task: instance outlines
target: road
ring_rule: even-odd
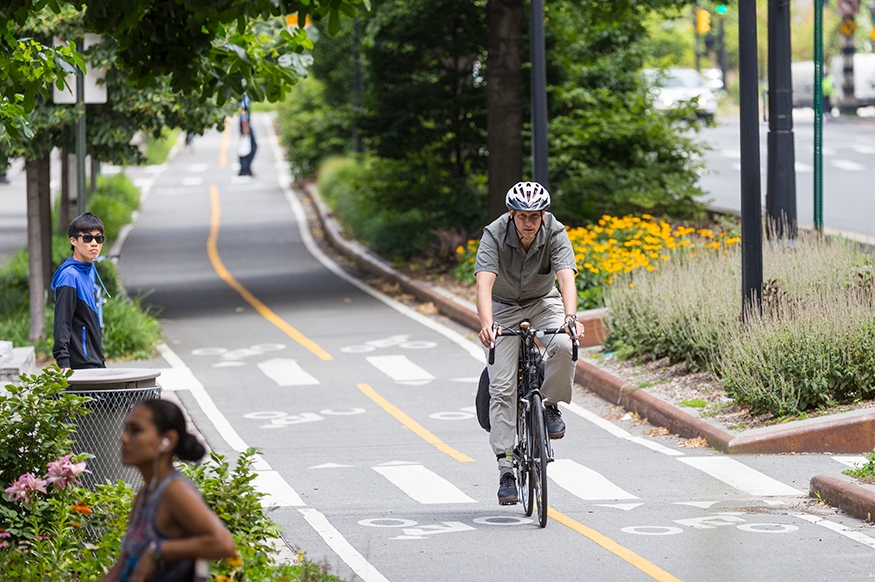
[[[875,196],[871,195],[872,180],[875,176],[875,123],[868,121],[847,121],[827,120],[823,129],[823,219],[825,227],[866,236],[875,236]],[[740,211],[740,165],[739,122],[737,118],[720,118],[716,128],[706,128],[700,135],[713,149],[706,154],[707,172],[699,183],[714,206]],[[813,225],[814,135],[812,115],[803,110],[795,110],[794,125],[798,221],[802,224]],[[768,123],[760,122],[760,141],[763,208],[766,202],[767,152]]]
[[[161,385],[178,396],[213,449],[229,456],[252,445],[262,450],[257,485],[268,494],[265,503],[287,542],[347,580],[406,582],[440,580],[596,580],[629,581],[870,580],[875,574],[875,528],[808,498],[808,482],[815,474],[840,471],[851,459],[829,455],[725,456],[709,449],[683,448],[676,436],[647,436],[649,427],[580,389],[564,412],[569,434],[555,444],[556,460],[549,468],[550,523],[542,530],[516,506],[498,506],[496,462],[472,411],[483,355],[470,333],[439,317],[427,316],[363,284],[324,255],[304,225],[305,205],[288,188],[288,171],[273,140],[267,115],[254,118],[261,146],[253,164],[254,179],[235,177],[232,132],[208,134],[152,178],[141,212],[122,249],[119,266],[129,293],[151,292],[144,301],[158,308],[166,336],[161,358],[137,364],[161,369]]]

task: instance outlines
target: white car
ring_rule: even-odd
[[[713,91],[709,89],[702,75],[694,69],[684,68],[675,68],[671,69],[646,69],[642,72],[653,87],[653,101],[655,109],[666,110],[676,107],[685,101],[695,100],[697,113],[701,117],[713,117],[717,109],[717,97]]]

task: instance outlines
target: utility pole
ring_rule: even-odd
[[[353,82],[354,104],[354,116],[355,114],[353,133],[354,151],[357,153],[363,153],[363,146],[361,134],[358,126],[363,107],[362,97],[363,93],[362,70],[361,66],[360,45],[361,41],[360,36],[360,23],[358,18],[354,18],[354,25],[353,50]]]
[[[814,224],[817,231],[822,233],[823,229],[823,161],[822,146],[823,140],[822,136],[823,120],[823,87],[822,83],[824,74],[823,67],[824,63],[823,52],[823,6],[824,0],[815,0],[814,5],[815,14],[814,31],[814,62],[815,68],[814,91],[814,109],[815,113],[814,128],[814,180],[813,189],[814,207],[813,211],[814,217]]]
[[[723,3],[717,4],[716,11],[719,19],[718,36],[718,66],[721,72],[721,76],[724,90],[728,91],[727,80],[727,71],[725,37],[725,17],[727,13],[727,6]]]
[[[768,17],[768,33],[769,121],[766,207],[769,220],[768,227],[771,234],[780,238],[795,238],[797,230],[796,190],[794,140],[792,112],[791,48],[790,27],[790,0],[769,0]]]
[[[762,311],[762,232],[760,154],[759,140],[758,99],[757,30],[756,0],[738,0],[739,22],[739,72],[741,176],[742,286],[742,320],[746,321],[751,313]]]
[[[841,105],[840,109],[842,113],[851,114],[856,114],[857,102],[855,94],[854,71],[854,56],[855,52],[854,35],[856,29],[855,16],[859,10],[861,0],[837,0],[837,9],[842,18],[839,28],[841,35],[841,48],[843,63],[843,76]]]
[[[549,190],[548,161],[547,124],[546,58],[545,53],[544,10],[543,0],[530,0],[530,34],[532,70],[531,75],[532,94],[531,98],[532,120],[532,148],[534,176],[534,180]]]

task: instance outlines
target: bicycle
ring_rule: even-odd
[[[495,337],[516,335],[520,339],[517,386],[517,421],[516,442],[513,453],[513,461],[520,497],[526,516],[532,516],[536,503],[540,528],[547,524],[547,465],[554,460],[551,443],[546,427],[546,403],[540,389],[544,378],[544,359],[536,339],[544,336],[566,333],[566,327],[538,329],[532,328],[530,322],[522,321],[518,330],[500,327]],[[572,341],[572,360],[577,361],[579,340]],[[489,364],[494,364],[494,346],[489,349]]]

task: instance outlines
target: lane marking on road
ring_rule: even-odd
[[[685,457],[678,460],[707,474],[739,490],[752,495],[763,496],[804,496],[805,492],[795,489],[733,459],[725,457]]]
[[[227,269],[222,262],[218,252],[217,245],[221,220],[221,209],[218,188],[214,184],[210,186],[211,209],[212,207],[210,231],[207,243],[207,250],[210,261],[217,274],[263,317],[278,328],[303,347],[310,351],[322,360],[333,360],[332,356],[318,345],[280,317],[237,281]]]
[[[318,260],[324,267],[341,279],[377,300],[398,312],[448,339],[459,346],[480,363],[486,364],[485,350],[481,345],[470,340],[465,336],[446,327],[421,314],[351,276],[325,254],[314,241],[310,232],[306,214],[296,195],[289,187],[289,175],[278,173],[278,181],[282,189],[295,217],[300,235],[305,246],[312,256]],[[274,133],[268,141],[275,156],[278,160],[284,157],[284,153]],[[267,131],[272,132],[274,127],[267,125]]]
[[[319,380],[304,370],[296,360],[285,358],[275,358],[257,363],[258,368],[269,378],[282,387],[295,386],[307,386],[320,384]]]
[[[161,389],[180,390],[188,390],[196,400],[201,410],[230,448],[238,452],[244,452],[249,448],[217,406],[203,385],[194,375],[182,359],[166,344],[161,344],[156,348],[172,368],[162,371]],[[253,467],[257,474],[254,484],[265,496],[261,501],[264,507],[295,506],[302,506],[306,505],[300,497],[286,481],[260,455],[256,455]]]
[[[833,456],[832,459],[849,467],[855,469],[867,464],[868,462],[868,458],[863,456]]]
[[[864,171],[867,167],[863,165],[849,160],[835,160],[831,162],[831,165],[837,168],[847,171]]]
[[[629,493],[614,484],[598,472],[569,459],[557,459],[551,464],[548,475],[555,483],[570,493],[583,500],[590,501],[637,499],[640,498]]]
[[[854,531],[847,527],[827,520],[821,517],[808,514],[793,514],[797,517],[811,523],[833,531],[869,547],[875,549],[875,539],[865,535],[860,532]]]
[[[601,533],[580,523],[549,506],[548,514],[551,518],[571,529],[583,535],[592,541],[659,582],[681,582],[679,579]]]
[[[435,379],[429,372],[412,362],[407,356],[401,355],[387,355],[385,356],[370,356],[365,358],[369,363],[388,376],[397,382],[404,383],[425,383]]]
[[[400,422],[405,427],[436,448],[459,462],[474,462],[474,459],[464,454],[449,446],[402,411],[376,392],[369,384],[357,384],[358,389]]]
[[[467,495],[447,480],[420,464],[413,465],[379,466],[371,468],[384,477],[410,497],[419,503],[426,504],[476,503],[476,500]]]
[[[579,405],[573,402],[571,403],[560,403],[561,407],[585,419],[606,431],[614,436],[633,442],[660,453],[670,456],[684,456],[684,453],[644,438],[634,436],[627,431],[617,426],[608,420],[601,417]]]
[[[359,577],[365,582],[390,582],[378,571],[343,537],[337,529],[332,526],[324,515],[315,509],[309,508],[303,508],[298,510],[309,524],[355,573]]]

